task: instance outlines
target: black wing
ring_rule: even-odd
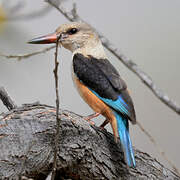
[[[94,65],[99,67],[109,81],[115,90],[119,92],[123,90],[127,89],[127,86],[123,79],[121,78],[118,72],[110,62],[106,59],[101,59],[99,60],[90,56],[91,60]]]

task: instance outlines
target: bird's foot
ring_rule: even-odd
[[[101,114],[99,113],[95,113],[90,115],[84,117],[82,117],[92,125],[96,125],[95,124],[91,119],[92,119],[99,116]]]

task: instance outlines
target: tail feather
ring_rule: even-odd
[[[130,138],[128,128],[128,120],[116,112],[115,111],[116,121],[117,119],[118,132],[120,139],[120,140],[123,150],[125,158],[125,160],[128,166],[131,167],[135,167],[136,165],[135,161],[134,154],[131,141]]]

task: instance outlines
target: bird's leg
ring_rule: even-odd
[[[92,125],[96,124],[92,121],[90,120],[92,119],[99,116],[101,114],[99,113],[93,113],[93,114],[83,117],[86,121],[87,121]]]
[[[107,118],[100,126],[101,129],[105,129],[104,128],[109,122],[109,120]]]

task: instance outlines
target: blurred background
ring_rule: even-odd
[[[100,31],[118,47],[127,56],[131,58],[142,69],[149,74],[157,85],[168,94],[171,98],[180,104],[180,17],[180,0],[175,0],[171,1],[167,0],[150,1],[138,0],[120,0],[116,1],[92,0],[78,0],[77,3],[78,12],[82,18]],[[30,53],[49,46],[47,45],[32,45],[25,43],[30,39],[53,32],[59,25],[69,22],[55,9],[50,7],[42,0],[31,1],[25,0],[0,0],[0,52],[8,55]],[[135,106],[137,118],[156,140],[160,146],[166,153],[169,159],[180,169],[180,120],[179,116],[165,105],[160,102],[152,93],[137,77],[112,55],[106,51],[109,58],[126,81],[131,93]],[[44,104],[55,105],[55,95],[53,71],[54,65],[54,49],[49,52],[18,61],[15,59],[7,59],[0,56],[0,86],[3,86],[18,105],[39,101]],[[87,115],[93,112],[80,97],[73,85],[71,77],[71,53],[64,49],[60,49],[58,59],[60,60],[59,73],[60,78],[59,82],[60,94],[60,107],[82,115]],[[147,153],[156,158],[166,166],[170,167],[166,161],[161,157],[152,143],[137,126],[130,126],[130,131],[133,144],[136,148]],[[72,1],[63,2],[62,6],[71,11]],[[100,117],[94,120],[97,125],[102,123],[104,117]],[[0,101],[0,113],[8,111]],[[110,125],[106,128],[111,131]]]

